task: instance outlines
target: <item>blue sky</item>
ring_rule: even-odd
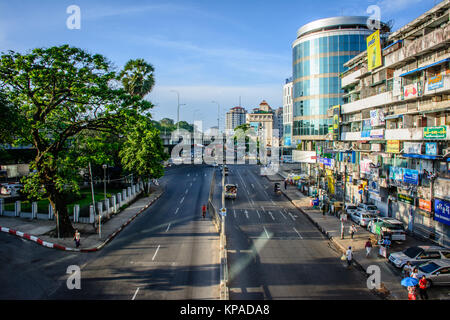
[[[176,119],[177,109],[177,95],[170,90],[178,90],[182,105],[179,118],[186,121],[203,120],[205,129],[217,124],[217,105],[210,101],[218,101],[221,108],[221,129],[224,124],[224,114],[229,108],[238,104],[241,96],[242,106],[248,110],[254,108],[264,99],[274,108],[282,106],[282,87],[284,79],[291,75],[291,44],[295,40],[297,29],[303,25],[316,19],[344,15],[368,15],[366,9],[371,5],[379,5],[382,21],[394,20],[394,31],[431,8],[441,1],[435,0],[340,0],[307,1],[299,0],[259,1],[255,0],[163,1],[100,1],[70,0],[12,1],[0,0],[0,52],[11,50],[23,52],[35,47],[47,47],[67,43],[107,57],[120,69],[130,58],[143,58],[155,67],[156,86],[147,98],[157,105],[152,113],[155,120],[165,117]],[[67,15],[66,10],[69,5],[78,5],[81,10],[81,30],[69,30],[66,26]]]

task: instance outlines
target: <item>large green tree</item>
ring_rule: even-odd
[[[151,103],[142,99],[142,88],[131,84],[127,91],[117,80],[118,76],[111,64],[103,55],[89,53],[81,49],[64,45],[50,48],[37,48],[26,54],[10,51],[0,56],[0,86],[7,100],[20,121],[20,128],[14,132],[14,142],[18,144],[32,144],[38,152],[30,167],[35,171],[24,179],[25,191],[32,197],[48,198],[57,216],[57,229],[61,236],[71,236],[74,231],[67,211],[66,198],[67,194],[78,191],[79,170],[90,160],[100,164],[105,160],[105,146],[99,146],[103,140],[95,138],[95,134],[124,134],[131,121],[152,107]],[[87,149],[90,153],[85,155]]]
[[[164,173],[163,161],[168,159],[169,155],[164,152],[163,144],[160,136],[160,132],[151,119],[151,114],[139,115],[129,119],[128,128],[119,154],[124,169],[143,179],[160,178]],[[154,70],[153,66],[149,64],[142,59],[129,60],[120,74],[119,79],[122,83],[124,88],[130,95],[144,98],[147,94],[151,92],[155,82],[153,75]]]

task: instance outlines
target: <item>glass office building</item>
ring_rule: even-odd
[[[305,141],[324,140],[332,121],[327,118],[327,110],[332,106],[342,104],[342,93],[339,74],[345,71],[343,64],[366,49],[366,37],[374,32],[366,26],[367,17],[354,16],[356,17],[336,17],[317,20],[307,24],[300,28],[297,33],[297,38],[292,45],[293,49],[293,117],[292,136],[293,144]]]

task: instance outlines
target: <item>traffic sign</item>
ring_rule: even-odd
[[[227,211],[226,208],[220,208],[219,213],[221,214],[219,215],[226,216]]]

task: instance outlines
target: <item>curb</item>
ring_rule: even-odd
[[[0,231],[14,235],[24,239],[32,241],[38,244],[48,248],[57,249],[64,251],[81,252],[93,252],[97,251],[101,249],[109,242],[132,221],[140,214],[147,209],[157,200],[164,194],[165,190],[164,190],[158,195],[150,202],[126,222],[119,227],[116,231],[109,235],[107,239],[102,243],[96,247],[87,249],[80,249],[68,247],[63,246],[55,243],[51,243],[43,240],[35,236],[12,229],[0,226]]]

